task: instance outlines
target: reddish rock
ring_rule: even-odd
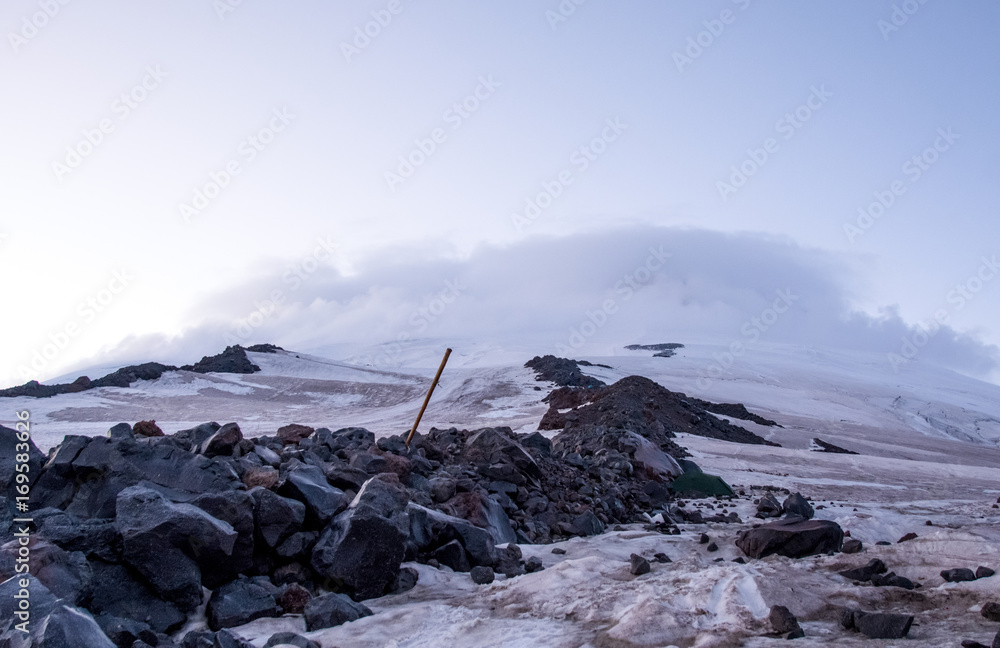
[[[314,432],[314,428],[308,426],[297,424],[289,424],[278,429],[276,436],[284,445],[297,444],[302,440],[310,436]]]
[[[155,420],[150,420],[148,421],[138,421],[133,427],[133,433],[135,436],[150,437],[157,437],[164,436],[163,430],[156,425]]]

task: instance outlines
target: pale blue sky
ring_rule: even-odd
[[[990,2],[631,2],[585,1],[563,22],[550,21],[559,1],[276,3],[246,0],[221,18],[211,2],[74,2],[9,0],[0,11],[0,81],[5,138],[0,153],[0,262],[6,303],[19,305],[18,315],[4,317],[0,383],[20,383],[33,354],[74,323],[80,331],[34,374],[43,379],[111,354],[126,336],[174,342],[130,347],[195,356],[223,344],[216,333],[253,311],[256,290],[310,256],[323,236],[336,251],[319,259],[324,271],[349,275],[360,294],[374,294],[393,283],[392,275],[373,271],[379,259],[406,260],[411,275],[442,260],[478,259],[483,247],[515,250],[537,239],[648,227],[687,228],[770,237],[837,263],[842,290],[833,313],[896,307],[901,320],[912,325],[945,308],[954,329],[1000,344],[1000,282],[988,282],[959,308],[948,292],[980,271],[981,258],[1000,253],[995,191],[1000,133],[995,107],[1000,104],[1000,6]],[[347,323],[337,335],[373,342],[367,319],[353,319],[352,298],[342,297],[328,310],[314,305],[328,297],[315,287],[288,296],[299,318],[267,333],[304,341],[310,306]],[[185,220],[178,209],[233,160],[242,170],[203,212]],[[897,180],[906,188],[884,215],[851,241],[843,227]],[[573,180],[537,219],[518,230],[511,217],[567,170]],[[718,184],[771,137],[776,146],[746,184],[723,200]],[[439,128],[433,153],[392,191],[385,177]],[[390,6],[401,10],[348,62],[342,45]],[[616,120],[625,127],[585,169],[572,156]],[[103,119],[111,132],[69,172],[54,171]],[[244,141],[269,125],[276,109],[290,122],[250,161]],[[100,294],[123,268],[133,279],[93,318],[80,305]],[[937,142],[936,160],[918,175],[903,164]],[[679,71],[675,53],[685,53],[689,37],[709,44]],[[145,99],[127,112],[115,99],[145,82]],[[878,25],[893,18],[894,6],[912,12],[892,33]],[[808,118],[790,129],[781,119],[798,108]],[[449,109],[478,92],[460,121]],[[546,295],[545,276],[523,290]],[[553,254],[574,255],[572,244],[552,245]],[[49,3],[60,10],[49,19],[36,17]],[[429,272],[426,295],[442,280]],[[35,34],[25,22],[45,23]],[[159,65],[163,80],[147,77]],[[602,268],[599,251],[588,262]]]

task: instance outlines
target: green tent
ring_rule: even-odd
[[[724,496],[735,496],[735,493],[729,485],[718,476],[692,471],[683,474],[675,479],[670,487],[674,493],[697,497]]]

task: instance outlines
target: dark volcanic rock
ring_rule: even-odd
[[[963,568],[958,568],[954,569],[944,570],[939,573],[943,579],[948,582],[964,582],[977,580],[975,574],[971,569]]]
[[[706,411],[727,416],[741,420],[747,420],[765,426],[772,426],[783,427],[774,421],[749,412],[743,404],[737,403],[712,403],[696,398],[694,402],[703,407]]]
[[[1000,603],[994,601],[990,601],[983,606],[981,612],[981,616],[991,621],[1000,622]]]
[[[993,569],[983,566],[978,566],[975,572],[976,579],[992,577],[996,573]]]
[[[5,495],[13,502],[17,496],[24,496],[30,493],[31,486],[39,476],[41,467],[46,458],[36,446],[30,436],[30,432],[23,432],[0,425],[0,483],[5,489],[0,495]],[[19,484],[15,477],[18,473],[16,467],[18,454],[27,454],[27,462],[28,470],[25,482]],[[27,452],[22,452],[23,447],[19,448],[19,444],[27,444]]]
[[[382,596],[395,580],[405,553],[405,536],[394,523],[367,507],[362,506],[350,509],[336,516],[322,533],[312,552],[311,564],[316,573],[330,581],[332,585],[347,590],[355,599],[360,600]]]
[[[170,502],[159,492],[144,486],[134,486],[122,491],[118,497],[116,526],[123,539],[123,558],[141,573],[164,599],[176,604],[184,611],[191,611],[202,602],[202,575],[198,564],[208,564],[222,556],[231,555],[238,535],[231,525],[215,518],[193,505]]]
[[[839,572],[840,575],[851,580],[866,582],[871,580],[872,576],[886,572],[887,568],[884,562],[879,559],[871,559],[865,566]]]
[[[645,574],[650,572],[651,568],[649,561],[641,556],[633,553],[630,557],[630,573],[637,576]]]
[[[782,510],[786,515],[793,516],[798,516],[807,519],[811,519],[814,515],[814,509],[805,498],[800,493],[796,492],[787,497],[782,505]]]
[[[471,580],[478,585],[483,585],[492,583],[495,579],[494,571],[490,567],[478,566],[471,569],[470,574]]]
[[[554,382],[557,386],[578,387],[589,389],[605,386],[605,383],[598,379],[586,376],[580,370],[578,361],[547,355],[541,357],[537,356],[527,362],[524,366],[536,371],[536,380]]]
[[[684,394],[670,391],[647,378],[639,376],[628,376],[609,386],[598,389],[584,390],[588,403],[566,413],[560,413],[554,398],[538,429],[569,429],[575,427],[604,426],[608,428],[633,430],[662,447],[676,457],[687,456],[678,446],[668,449],[663,446],[674,437],[674,432],[682,432],[724,440],[752,444],[777,445],[742,428],[731,424],[708,413]]]
[[[305,520],[306,507],[302,502],[284,497],[264,488],[259,487],[251,490],[250,495],[254,501],[254,515],[259,535],[266,545],[273,548],[278,546],[284,540],[301,529]]]
[[[469,562],[468,557],[461,543],[457,540],[451,540],[435,550],[430,554],[433,559],[437,560],[439,564],[446,566],[457,572],[470,572],[472,568]]]
[[[736,539],[736,544],[748,557],[759,558],[774,554],[794,558],[840,550],[843,542],[843,532],[839,525],[834,522],[825,520],[803,520],[799,518],[788,518],[742,531]]]
[[[330,593],[313,599],[306,606],[304,614],[307,630],[311,632],[320,629],[337,626],[372,614],[371,610],[362,604],[358,603],[343,595],[335,593]]]
[[[245,491],[230,491],[219,493],[207,493],[194,498],[191,503],[218,520],[229,524],[238,535],[230,554],[223,553],[211,555],[212,545],[208,543],[200,543],[203,556],[197,556],[202,573],[202,583],[211,589],[231,580],[239,574],[248,572],[253,566],[255,522],[254,517],[254,499]]]
[[[30,541],[30,572],[55,595],[71,605],[79,605],[89,596],[92,578],[92,570],[83,553],[79,552],[69,552],[36,536]],[[10,571],[0,568],[0,581],[15,575],[14,566],[18,551],[21,546],[17,540],[12,540],[0,549],[10,560]]]
[[[43,639],[40,644],[45,648],[117,648],[103,632],[89,612],[83,609],[62,605],[53,610],[44,624]]]
[[[100,628],[114,644],[120,648],[131,648],[137,640],[152,645],[158,643],[156,635],[147,624],[130,619],[108,615],[99,615],[94,618]]]
[[[267,590],[250,580],[243,578],[223,586],[213,592],[206,607],[206,614],[209,627],[213,630],[238,626],[259,618],[277,616],[280,612],[274,597]]]
[[[124,565],[110,564],[100,561],[91,562],[94,575],[92,583],[93,597],[88,606],[92,612],[135,620],[147,624],[156,632],[174,632],[184,624],[186,617],[176,606],[159,598],[133,571]]]
[[[298,648],[322,648],[319,644],[300,635],[289,632],[281,632],[271,636],[265,644],[263,648],[269,648],[280,645],[287,645],[294,646]]]
[[[842,552],[848,554],[858,553],[862,551],[863,547],[863,543],[859,540],[853,538],[849,538],[844,541],[843,545]]]
[[[795,616],[791,613],[787,607],[778,605],[771,606],[769,614],[769,620],[775,632],[781,634],[801,632],[800,626]]]
[[[229,423],[224,425],[210,437],[203,442],[199,448],[199,452],[204,455],[210,457],[221,456],[231,456],[235,447],[243,440],[243,436],[239,426],[235,423]]]
[[[845,449],[817,438],[813,438],[812,443],[817,447],[812,449],[820,452],[844,454],[858,455],[859,453]]]
[[[883,613],[856,613],[854,615],[854,627],[863,634],[870,638],[877,639],[900,639],[906,637],[915,617],[910,615]]]
[[[213,356],[205,356],[195,364],[182,366],[181,369],[198,373],[208,373],[212,372],[227,373],[248,374],[260,371],[260,368],[252,363],[247,356],[245,350],[239,345],[228,346],[221,354]]]
[[[780,517],[782,513],[782,506],[772,494],[768,493],[761,498],[757,505],[757,512],[756,516],[760,518],[765,518]]]
[[[343,491],[329,484],[322,469],[318,467],[304,464],[298,464],[288,470],[286,477],[278,488],[278,493],[282,495],[299,501],[305,504],[307,516],[310,523],[321,527],[327,523],[331,518],[346,507],[349,502]]]

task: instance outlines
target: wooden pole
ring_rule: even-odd
[[[434,378],[418,414],[415,422],[406,439],[406,447],[409,448],[412,439],[415,434],[423,414],[429,403],[432,394],[438,382],[452,351],[452,348],[447,348],[441,363]]]

